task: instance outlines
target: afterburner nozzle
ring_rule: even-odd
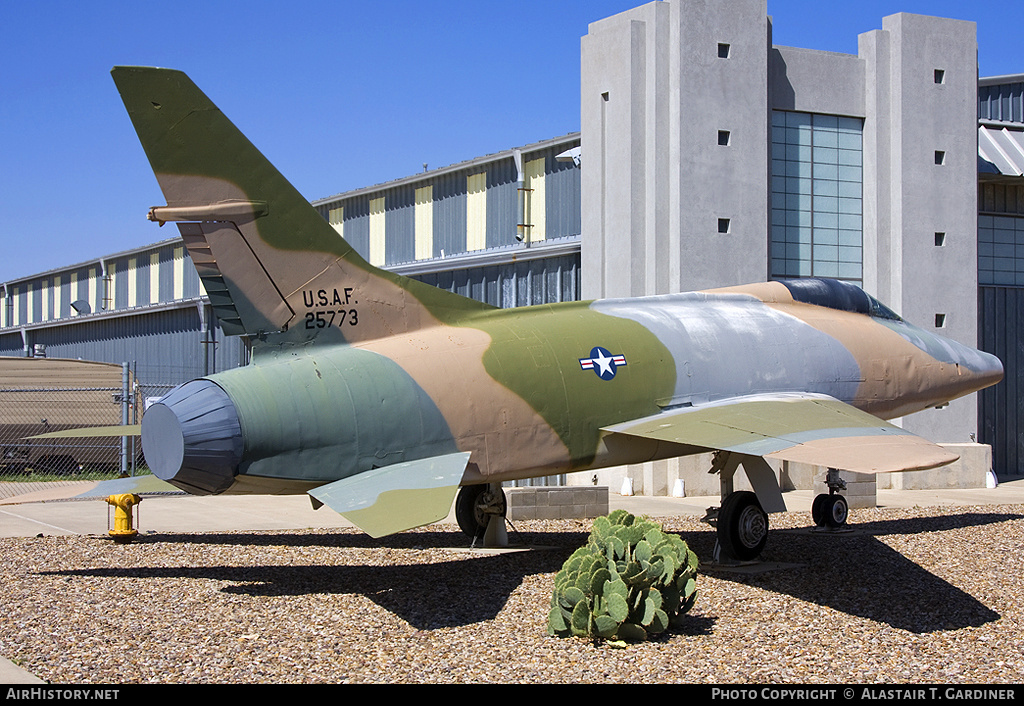
[[[199,378],[178,387],[144,412],[141,430],[143,449],[148,466],[157,477],[192,494],[206,495],[221,493],[233,484],[242,455],[243,439],[236,409],[227,393],[215,383]]]

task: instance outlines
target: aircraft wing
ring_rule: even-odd
[[[606,433],[630,435],[751,455],[822,466],[862,473],[877,473],[928,469],[951,463],[959,457],[933,443],[830,396],[792,393],[740,397],[702,405],[670,409],[653,416],[634,420],[603,428]]]

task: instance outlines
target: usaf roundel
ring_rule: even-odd
[[[593,370],[603,380],[610,380],[615,377],[617,368],[626,365],[626,360],[624,356],[620,354],[616,355],[611,354],[608,350],[599,346],[593,348],[590,353],[590,357],[578,359],[583,370]]]

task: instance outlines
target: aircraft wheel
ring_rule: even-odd
[[[738,491],[727,496],[723,502],[718,515],[717,529],[720,546],[732,558],[742,561],[754,560],[759,556],[766,545],[769,525],[767,513],[763,510],[754,493],[749,491]]]
[[[847,521],[849,512],[848,503],[844,496],[836,494],[825,496],[827,499],[822,508],[824,523],[827,526],[834,529],[844,526]]]
[[[816,526],[821,527],[825,525],[825,512],[824,507],[830,496],[827,494],[819,494],[813,499],[811,511],[813,521]]]
[[[492,489],[487,483],[462,487],[457,497],[455,507],[456,518],[460,528],[467,536],[479,538],[483,537],[491,515],[496,514],[505,517],[507,507],[505,495],[499,484]]]

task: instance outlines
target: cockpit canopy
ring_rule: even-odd
[[[855,285],[840,280],[813,278],[780,280],[790,291],[795,301],[840,310],[866,314],[874,317],[902,322],[902,318],[890,309]]]

